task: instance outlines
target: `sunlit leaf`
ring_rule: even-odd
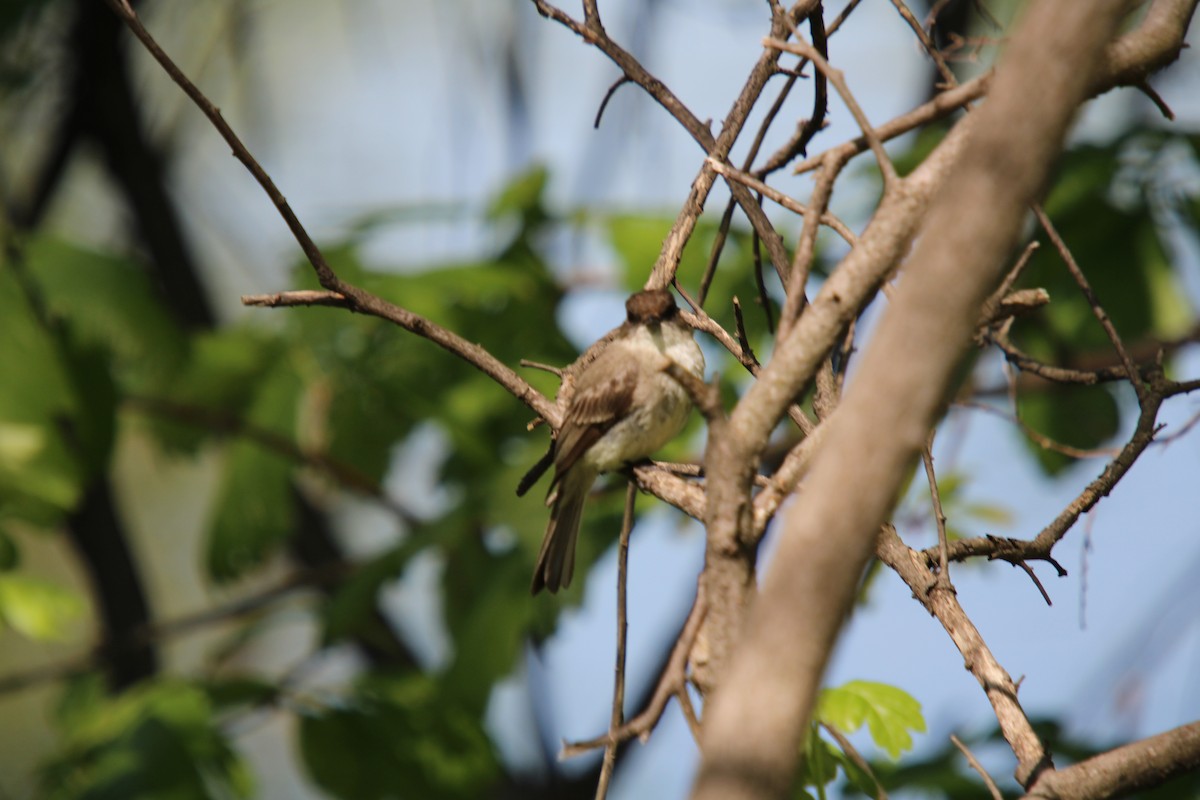
[[[32,639],[45,640],[65,639],[71,634],[75,623],[81,618],[84,606],[81,598],[63,587],[31,576],[10,572],[0,575],[0,620],[17,632]]]
[[[919,703],[903,690],[889,685],[875,682],[856,680],[837,688],[821,690],[817,714],[818,719],[844,732],[853,732],[866,725],[875,743],[893,759],[897,759],[902,752],[911,748],[913,743],[910,731],[924,732],[926,728]]]

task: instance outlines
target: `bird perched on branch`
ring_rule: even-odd
[[[552,593],[570,584],[583,503],[597,476],[648,457],[677,435],[685,424],[692,404],[687,393],[665,370],[670,360],[702,380],[705,361],[689,327],[684,324],[671,293],[663,288],[634,293],[626,302],[627,320],[586,353],[566,372],[573,382],[560,429],[547,456],[531,469],[517,489],[521,496],[553,462],[554,474],[545,504],[552,509],[530,588],[534,595],[546,588]]]

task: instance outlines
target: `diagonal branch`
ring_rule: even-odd
[[[324,296],[312,302],[288,302],[282,294],[274,305],[335,305],[388,320],[435,343],[481,370],[541,416],[557,424],[558,418],[554,406],[513,370],[499,361],[484,348],[417,314],[388,302],[340,279],[310,236],[274,182],[225,120],[219,110],[166,54],[146,29],[127,0],[105,0],[153,57],[206,116],[232,149],[233,154],[249,171],[271,199],[313,268],[322,286],[341,297]]]
[[[1042,770],[1052,766],[1050,758],[1017,699],[1017,686],[1009,674],[998,662],[958,601],[953,587],[939,585],[922,555],[904,545],[892,526],[885,525],[877,540],[876,553],[881,561],[896,572],[913,592],[913,596],[940,622],[963,657],[964,665],[976,679],[987,696],[999,723],[1001,732],[1018,759],[1017,779],[1024,786]]]

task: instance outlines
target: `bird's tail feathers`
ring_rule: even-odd
[[[582,470],[577,465],[560,478],[547,500],[552,509],[544,538],[538,556],[531,588],[531,593],[536,594],[544,588],[552,593],[569,586],[573,576],[576,545],[584,502],[596,476],[594,472]]]

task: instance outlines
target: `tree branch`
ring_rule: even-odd
[[[1047,771],[1030,789],[1024,800],[1105,800],[1126,796],[1143,789],[1151,788],[1186,772],[1200,768],[1200,722],[1194,722],[1154,736],[1116,748],[1061,770]]]
[[[331,293],[342,296],[339,300],[330,295],[322,295],[319,301],[304,302],[285,293],[275,296],[279,301],[251,303],[262,305],[335,305],[390,321],[421,337],[426,338],[479,369],[556,427],[558,422],[557,410],[549,401],[509,367],[500,362],[485,349],[419,315],[381,299],[339,278],[297,217],[279,189],[224,119],[219,110],[179,68],[145,28],[127,0],[105,0],[174,81],[203,112],[231,148],[234,156],[246,167],[270,198],[312,266],[321,285]],[[263,296],[255,296],[251,300],[261,300]]]
[[[959,359],[971,340],[984,302],[1002,279],[1006,255],[1017,239],[1027,208],[1039,192],[1098,63],[1098,53],[1113,34],[1126,2],[1111,0],[1081,5],[1039,0],[1029,7],[999,66],[989,102],[954,128],[969,131],[965,152],[931,212],[896,293],[836,413],[802,493],[789,510],[774,565],[750,614],[739,646],[708,705],[702,742],[703,759],[693,797],[701,800],[779,797],[787,790],[828,655],[855,596],[858,583],[898,489],[944,403]],[[741,451],[742,462],[721,468],[731,441],[751,432],[755,449],[773,424],[797,380],[820,361],[796,360],[802,370],[788,371],[785,351],[798,345],[809,319],[849,261],[847,257],[731,415],[721,443],[711,440],[706,456],[710,487],[709,521],[737,530],[738,503],[745,505],[753,449]],[[1044,751],[1036,737],[1012,736],[1021,778],[1029,781],[1044,763]],[[827,295],[826,324],[845,298]],[[715,498],[718,467],[723,469],[726,496]],[[893,194],[904,197],[914,176],[908,176]],[[822,358],[832,345],[832,335],[818,346]],[[871,227],[883,220],[887,194]],[[863,250],[866,231],[851,256]],[[1019,728],[1017,720],[1005,719],[1001,724]]]

